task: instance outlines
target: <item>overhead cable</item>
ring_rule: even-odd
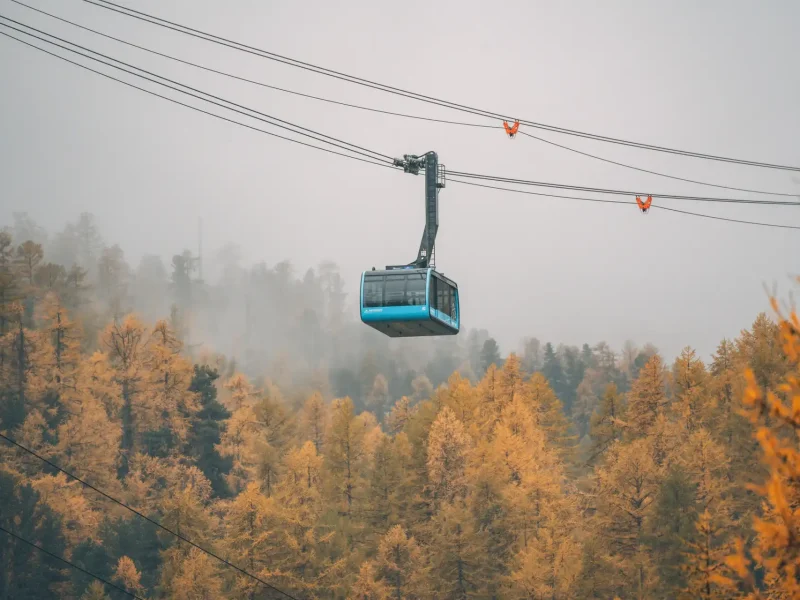
[[[460,111],[482,116],[487,118],[519,121],[523,125],[569,135],[620,145],[696,158],[763,168],[800,172],[800,167],[761,162],[702,153],[643,143],[540,123],[535,121],[517,118],[440,99],[354,76],[251,46],[170,21],[105,0],[82,0],[89,4],[181,33],[295,67],[363,86]]]

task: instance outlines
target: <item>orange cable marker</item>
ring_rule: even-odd
[[[520,121],[516,120],[513,125],[509,126],[509,124],[505,121],[503,121],[504,128],[509,137],[512,138],[516,135],[519,127],[519,122]]]
[[[645,202],[642,201],[639,196],[636,196],[636,200],[637,204],[643,213],[647,213],[651,206],[652,202],[652,197],[650,194]]]

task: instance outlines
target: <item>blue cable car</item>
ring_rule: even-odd
[[[454,335],[458,333],[460,328],[458,288],[455,283],[431,268],[423,269],[394,269],[364,272],[361,278],[360,301],[362,322],[391,337]]]
[[[418,174],[421,168],[425,169],[426,224],[416,260],[411,265],[387,266],[385,270],[373,270],[364,272],[361,277],[360,296],[360,314],[362,322],[391,337],[404,337],[454,335],[460,331],[460,312],[458,287],[456,283],[435,270],[433,259],[435,240],[438,229],[438,190],[445,187],[444,166],[438,164],[438,155],[434,152],[429,152],[421,156],[405,155],[403,159],[395,159],[394,164],[403,168],[406,173]]]

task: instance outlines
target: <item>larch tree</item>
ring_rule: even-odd
[[[395,434],[401,431],[405,428],[406,424],[416,411],[419,406],[412,406],[411,399],[407,396],[403,396],[394,404],[385,420],[387,427],[391,433]]]
[[[537,538],[516,557],[516,567],[509,577],[510,597],[520,599],[537,598],[557,600],[566,600],[576,597],[581,569],[581,546],[571,534],[563,535],[563,529],[547,528],[541,532]]]
[[[591,417],[591,427],[590,431],[591,445],[589,453],[589,461],[593,462],[598,460],[608,451],[612,444],[623,437],[625,418],[625,406],[615,383],[608,383],[597,411]]]
[[[761,448],[761,457],[768,469],[765,481],[754,489],[763,502],[762,513],[753,520],[754,541],[746,553],[742,538],[736,540],[737,551],[726,560],[732,577],[716,577],[715,581],[727,586],[730,593],[744,583],[747,589],[746,598],[753,600],[764,598],[794,598],[800,596],[800,581],[798,567],[800,563],[800,519],[797,508],[800,503],[800,491],[796,483],[800,477],[800,453],[797,447],[797,434],[800,429],[800,419],[797,408],[800,403],[800,318],[794,309],[786,317],[780,313],[777,300],[772,298],[772,305],[779,318],[778,326],[780,348],[776,349],[768,340],[771,334],[753,335],[749,342],[753,347],[744,374],[747,385],[743,398],[744,412],[755,430],[754,435]],[[754,332],[771,329],[764,318],[754,324]],[[783,373],[782,378],[775,378],[772,370],[759,373],[768,364],[772,364],[771,368]],[[762,570],[763,586],[756,585],[755,569]]]
[[[224,545],[228,557],[239,566],[252,574],[269,567],[269,556],[266,551],[279,533],[276,511],[273,501],[262,494],[257,483],[253,482],[248,484],[244,490],[233,499],[224,503],[223,521],[225,529]],[[255,600],[259,584],[248,577],[237,575],[230,597],[242,600]]]
[[[617,443],[611,448],[605,464],[598,468],[596,493],[603,534],[608,540],[612,553],[622,559],[628,593],[637,598],[645,598],[658,588],[658,581],[654,562],[646,543],[646,536],[650,528],[649,522],[653,514],[653,505],[657,496],[660,476],[645,440],[638,439],[626,445]]]
[[[536,424],[544,431],[550,444],[557,449],[562,459],[566,462],[571,462],[574,457],[575,436],[570,432],[570,424],[564,413],[562,404],[545,377],[542,373],[535,373],[526,384],[525,396]]]
[[[400,493],[400,486],[404,483],[402,465],[400,458],[395,452],[394,440],[389,436],[383,434],[370,458],[366,473],[368,481],[368,489],[364,509],[367,520],[376,532],[385,532],[390,524],[397,521],[399,514],[398,497]]]
[[[449,502],[466,493],[466,472],[471,441],[462,424],[450,408],[444,407],[432,424],[428,438],[427,459],[428,480],[434,497],[438,502]]]
[[[329,594],[339,586],[343,562],[332,558],[330,548],[334,541],[334,534],[327,528],[321,526],[320,519],[323,509],[322,481],[323,458],[317,453],[312,441],[307,441],[299,448],[293,449],[286,455],[283,479],[277,489],[275,497],[278,519],[275,532],[268,538],[264,551],[270,556],[270,564],[261,571],[261,576],[277,583],[282,587],[299,592],[304,596]]]
[[[689,432],[693,432],[702,427],[712,428],[714,413],[713,397],[709,393],[707,387],[708,374],[702,361],[698,359],[694,350],[688,347],[683,349],[673,365],[671,380],[673,400],[673,409],[678,415],[685,429]]]
[[[122,398],[120,417],[122,422],[121,451],[121,462],[120,469],[123,476],[127,472],[129,459],[136,447],[138,435],[143,426],[142,422],[147,416],[142,414],[147,404],[140,403],[148,381],[145,345],[147,332],[143,323],[133,315],[128,315],[120,322],[114,322],[107,327],[101,337],[102,343],[107,352],[107,359],[113,373],[114,382],[119,386]]]
[[[449,600],[464,600],[483,597],[486,573],[486,554],[483,548],[483,536],[477,531],[472,517],[468,510],[458,501],[454,504],[444,504],[431,522],[432,532],[431,547],[435,549],[430,558],[430,580],[437,597]]]
[[[374,562],[370,561],[365,561],[360,564],[358,576],[350,592],[350,597],[354,600],[390,600],[391,596],[388,588],[385,583],[378,578]]]
[[[422,598],[428,595],[430,585],[427,579],[428,561],[419,545],[413,537],[409,537],[401,525],[395,525],[383,537],[380,542],[375,563],[376,572],[389,591],[389,597],[399,600],[408,600]]]
[[[436,392],[437,403],[441,406],[445,406],[452,410],[456,417],[464,424],[465,428],[469,428],[476,420],[478,410],[479,398],[469,381],[456,372],[449,377],[446,385],[439,388]]]
[[[80,353],[82,333],[80,328],[70,317],[66,309],[56,294],[49,292],[44,297],[40,307],[39,320],[41,324],[39,330],[49,341],[48,347],[49,355],[43,356],[42,359],[47,386],[69,410],[75,407],[75,395],[78,391],[78,374],[81,361]]]
[[[433,396],[434,389],[432,384],[428,377],[424,375],[418,375],[412,380],[411,385],[413,391],[412,398],[415,404],[429,399]]]
[[[638,377],[633,383],[627,395],[628,404],[627,421],[629,425],[628,431],[634,436],[644,436],[649,428],[654,424],[660,412],[665,409],[667,401],[664,378],[664,368],[661,358],[657,355],[653,355],[639,373]]]
[[[191,548],[176,569],[172,578],[165,582],[164,589],[169,595],[170,600],[210,600],[223,597],[223,580],[219,570],[219,562],[196,548]]]
[[[105,592],[105,588],[104,584],[98,581],[94,581],[89,586],[82,596],[81,595],[80,600],[111,600],[109,596]]]
[[[150,431],[168,429],[170,439],[168,443],[175,451],[182,448],[189,435],[190,418],[198,411],[200,407],[196,393],[190,390],[194,374],[192,364],[181,353],[182,345],[167,323],[163,320],[156,323],[146,345],[146,354],[145,361],[147,374],[144,384],[141,419]]]
[[[371,389],[367,395],[366,401],[366,405],[369,410],[374,413],[379,420],[383,420],[385,414],[389,409],[390,401],[388,381],[384,375],[379,373],[374,378]]]
[[[324,448],[325,436],[329,418],[328,411],[322,396],[318,391],[308,397],[303,407],[302,416],[303,436],[314,444],[317,453],[322,453]]]
[[[331,409],[331,424],[327,439],[329,440],[327,452],[325,456],[331,476],[334,496],[342,502],[341,512],[346,515],[350,515],[355,501],[359,500],[364,454],[364,439],[365,431],[355,416],[353,402],[349,397],[334,400]]]
[[[230,458],[232,467],[225,478],[229,487],[235,494],[243,490],[248,482],[255,480],[260,458],[265,458],[271,461],[276,459],[275,453],[266,448],[266,443],[260,435],[260,428],[252,405],[244,405],[234,411],[226,422],[219,443],[215,445],[215,450],[223,459]],[[271,487],[266,490],[268,498],[271,493]],[[259,453],[266,452],[266,455]]]
[[[26,327],[22,306],[18,304],[12,307],[9,330],[0,340],[0,385],[4,390],[7,399],[4,406],[0,405],[0,415],[6,427],[12,428],[23,422],[27,410],[36,407],[43,415],[47,409],[42,402],[46,386],[46,380],[44,376],[45,359],[49,353],[48,340],[38,331]]]
[[[727,592],[719,582],[719,577],[724,577],[726,569],[725,558],[732,549],[730,532],[734,525],[729,495],[731,485],[727,478],[729,460],[724,447],[713,439],[708,431],[700,429],[691,434],[683,450],[683,466],[695,486],[696,509],[698,516],[694,528],[694,535],[685,540],[686,561],[683,566],[687,582],[686,592],[697,598],[708,600],[725,597]]]
[[[20,275],[29,287],[33,287],[34,283],[34,278],[37,268],[44,256],[42,245],[29,240],[24,242],[17,248],[16,255],[16,260],[19,265]]]
[[[141,575],[133,560],[127,556],[121,556],[117,563],[114,578],[121,586],[129,592],[138,596],[143,596],[146,591],[141,582]]]

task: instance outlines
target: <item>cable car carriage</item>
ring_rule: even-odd
[[[416,261],[408,265],[388,266],[383,270],[373,270],[362,273],[360,291],[360,313],[362,322],[391,337],[408,337],[454,335],[460,331],[459,289],[456,283],[435,270],[433,262],[435,238],[438,230],[438,190],[444,187],[444,168],[438,165],[438,158],[435,152],[429,152],[422,156],[405,155],[403,160],[395,159],[395,165],[403,167],[406,172],[417,174],[424,163],[426,188],[426,224]]]
[[[363,273],[361,284],[361,318],[364,323],[392,337],[430,336],[458,334],[459,330],[458,289],[456,284],[431,268],[423,269],[390,269]]]

